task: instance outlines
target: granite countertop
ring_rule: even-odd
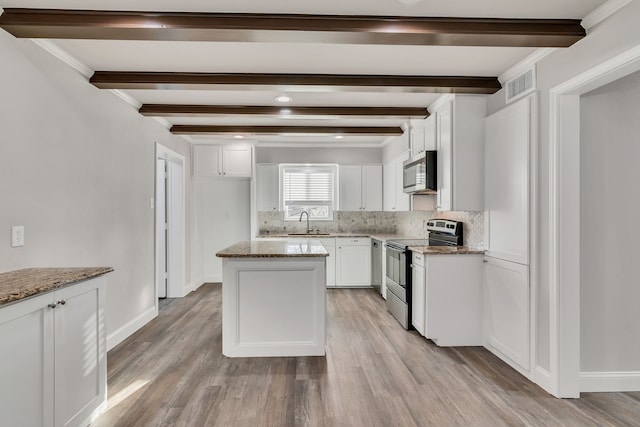
[[[462,246],[424,246],[420,247],[408,247],[413,252],[421,253],[427,255],[431,255],[472,254],[484,254],[485,250],[482,248]]]
[[[348,238],[367,237],[383,241],[394,239],[416,239],[416,236],[409,236],[398,234],[388,234],[368,233],[364,232],[362,233],[339,233],[319,234],[311,233],[307,235],[303,234],[290,235],[286,234],[279,234],[275,233],[271,234],[262,234],[255,237],[260,238],[300,238],[304,239],[311,238],[327,238],[344,237]]]
[[[217,253],[216,256],[223,258],[266,258],[301,257],[325,257],[329,255],[321,242],[315,239],[301,239],[291,238],[290,240],[280,241],[246,241],[237,243]]]
[[[0,306],[44,293],[111,272],[114,269],[110,267],[89,267],[87,268],[28,268],[4,273],[0,273]]]

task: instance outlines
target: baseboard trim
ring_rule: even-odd
[[[534,382],[544,390],[550,394],[557,397],[555,387],[554,389],[552,380],[551,373],[547,370],[539,366],[536,366],[535,371],[535,380]]]
[[[109,351],[134,333],[150,321],[157,317],[156,307],[154,306],[145,311],[138,316],[115,331],[111,334],[107,336],[107,351]]]
[[[186,290],[186,294],[188,294],[191,292],[195,291],[206,282],[205,278],[203,277],[199,277],[199,278],[195,280],[190,283]]]
[[[640,371],[619,371],[615,372],[580,372],[580,392],[625,392],[640,391]]]

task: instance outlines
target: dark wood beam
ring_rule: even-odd
[[[194,105],[172,104],[145,104],[138,110],[142,115],[161,117],[193,117],[223,115],[239,115],[296,116],[336,116],[359,117],[389,117],[412,118],[425,118],[429,116],[427,108],[409,107],[321,107],[299,106],[246,106],[224,105]]]
[[[292,134],[323,134],[332,135],[336,134],[356,136],[361,135],[402,135],[403,131],[401,127],[363,127],[351,126],[347,127],[343,126],[244,126],[238,125],[228,126],[206,125],[173,125],[170,130],[172,134],[189,135],[224,134],[269,134],[273,135]]]
[[[384,16],[223,13],[195,13],[36,9],[6,8],[0,19],[0,27],[17,37],[29,38],[134,40],[175,41],[272,42],[402,45],[479,46],[555,47],[568,47],[585,36],[586,32],[577,19],[520,19]]]
[[[312,87],[316,91],[339,92],[396,92],[493,94],[500,89],[501,85],[496,77],[431,76],[377,75],[294,74],[226,73],[183,73],[161,72],[126,72],[96,71],[89,81],[95,86],[104,89],[151,89],[174,90],[205,90],[210,89],[243,90],[304,91]]]

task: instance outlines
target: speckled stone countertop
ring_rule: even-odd
[[[283,234],[277,234],[262,234],[257,236],[257,238],[300,238],[304,239],[311,238],[330,238],[341,237],[348,238],[369,237],[383,241],[395,239],[416,239],[416,236],[409,236],[398,234],[387,234],[365,233],[340,233],[318,234],[313,233],[307,234],[297,234],[293,235]]]
[[[289,240],[239,242],[217,253],[216,256],[223,258],[272,258],[295,257],[327,257],[329,254],[319,240],[305,238],[301,239],[293,238]]]
[[[4,273],[0,273],[0,306],[44,293],[111,272],[114,269],[110,267],[90,267],[88,268],[28,268]]]
[[[427,255],[448,255],[455,254],[453,255],[464,254],[484,254],[485,250],[481,248],[470,247],[462,246],[424,246],[420,247],[408,247],[413,252],[421,253]]]

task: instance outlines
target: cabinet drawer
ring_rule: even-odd
[[[355,238],[346,238],[342,237],[340,238],[336,238],[336,244],[338,245],[349,246],[370,246],[371,244],[371,239],[367,237]]]
[[[413,252],[412,255],[412,264],[415,265],[420,266],[424,266],[424,259],[425,255],[420,253]]]

